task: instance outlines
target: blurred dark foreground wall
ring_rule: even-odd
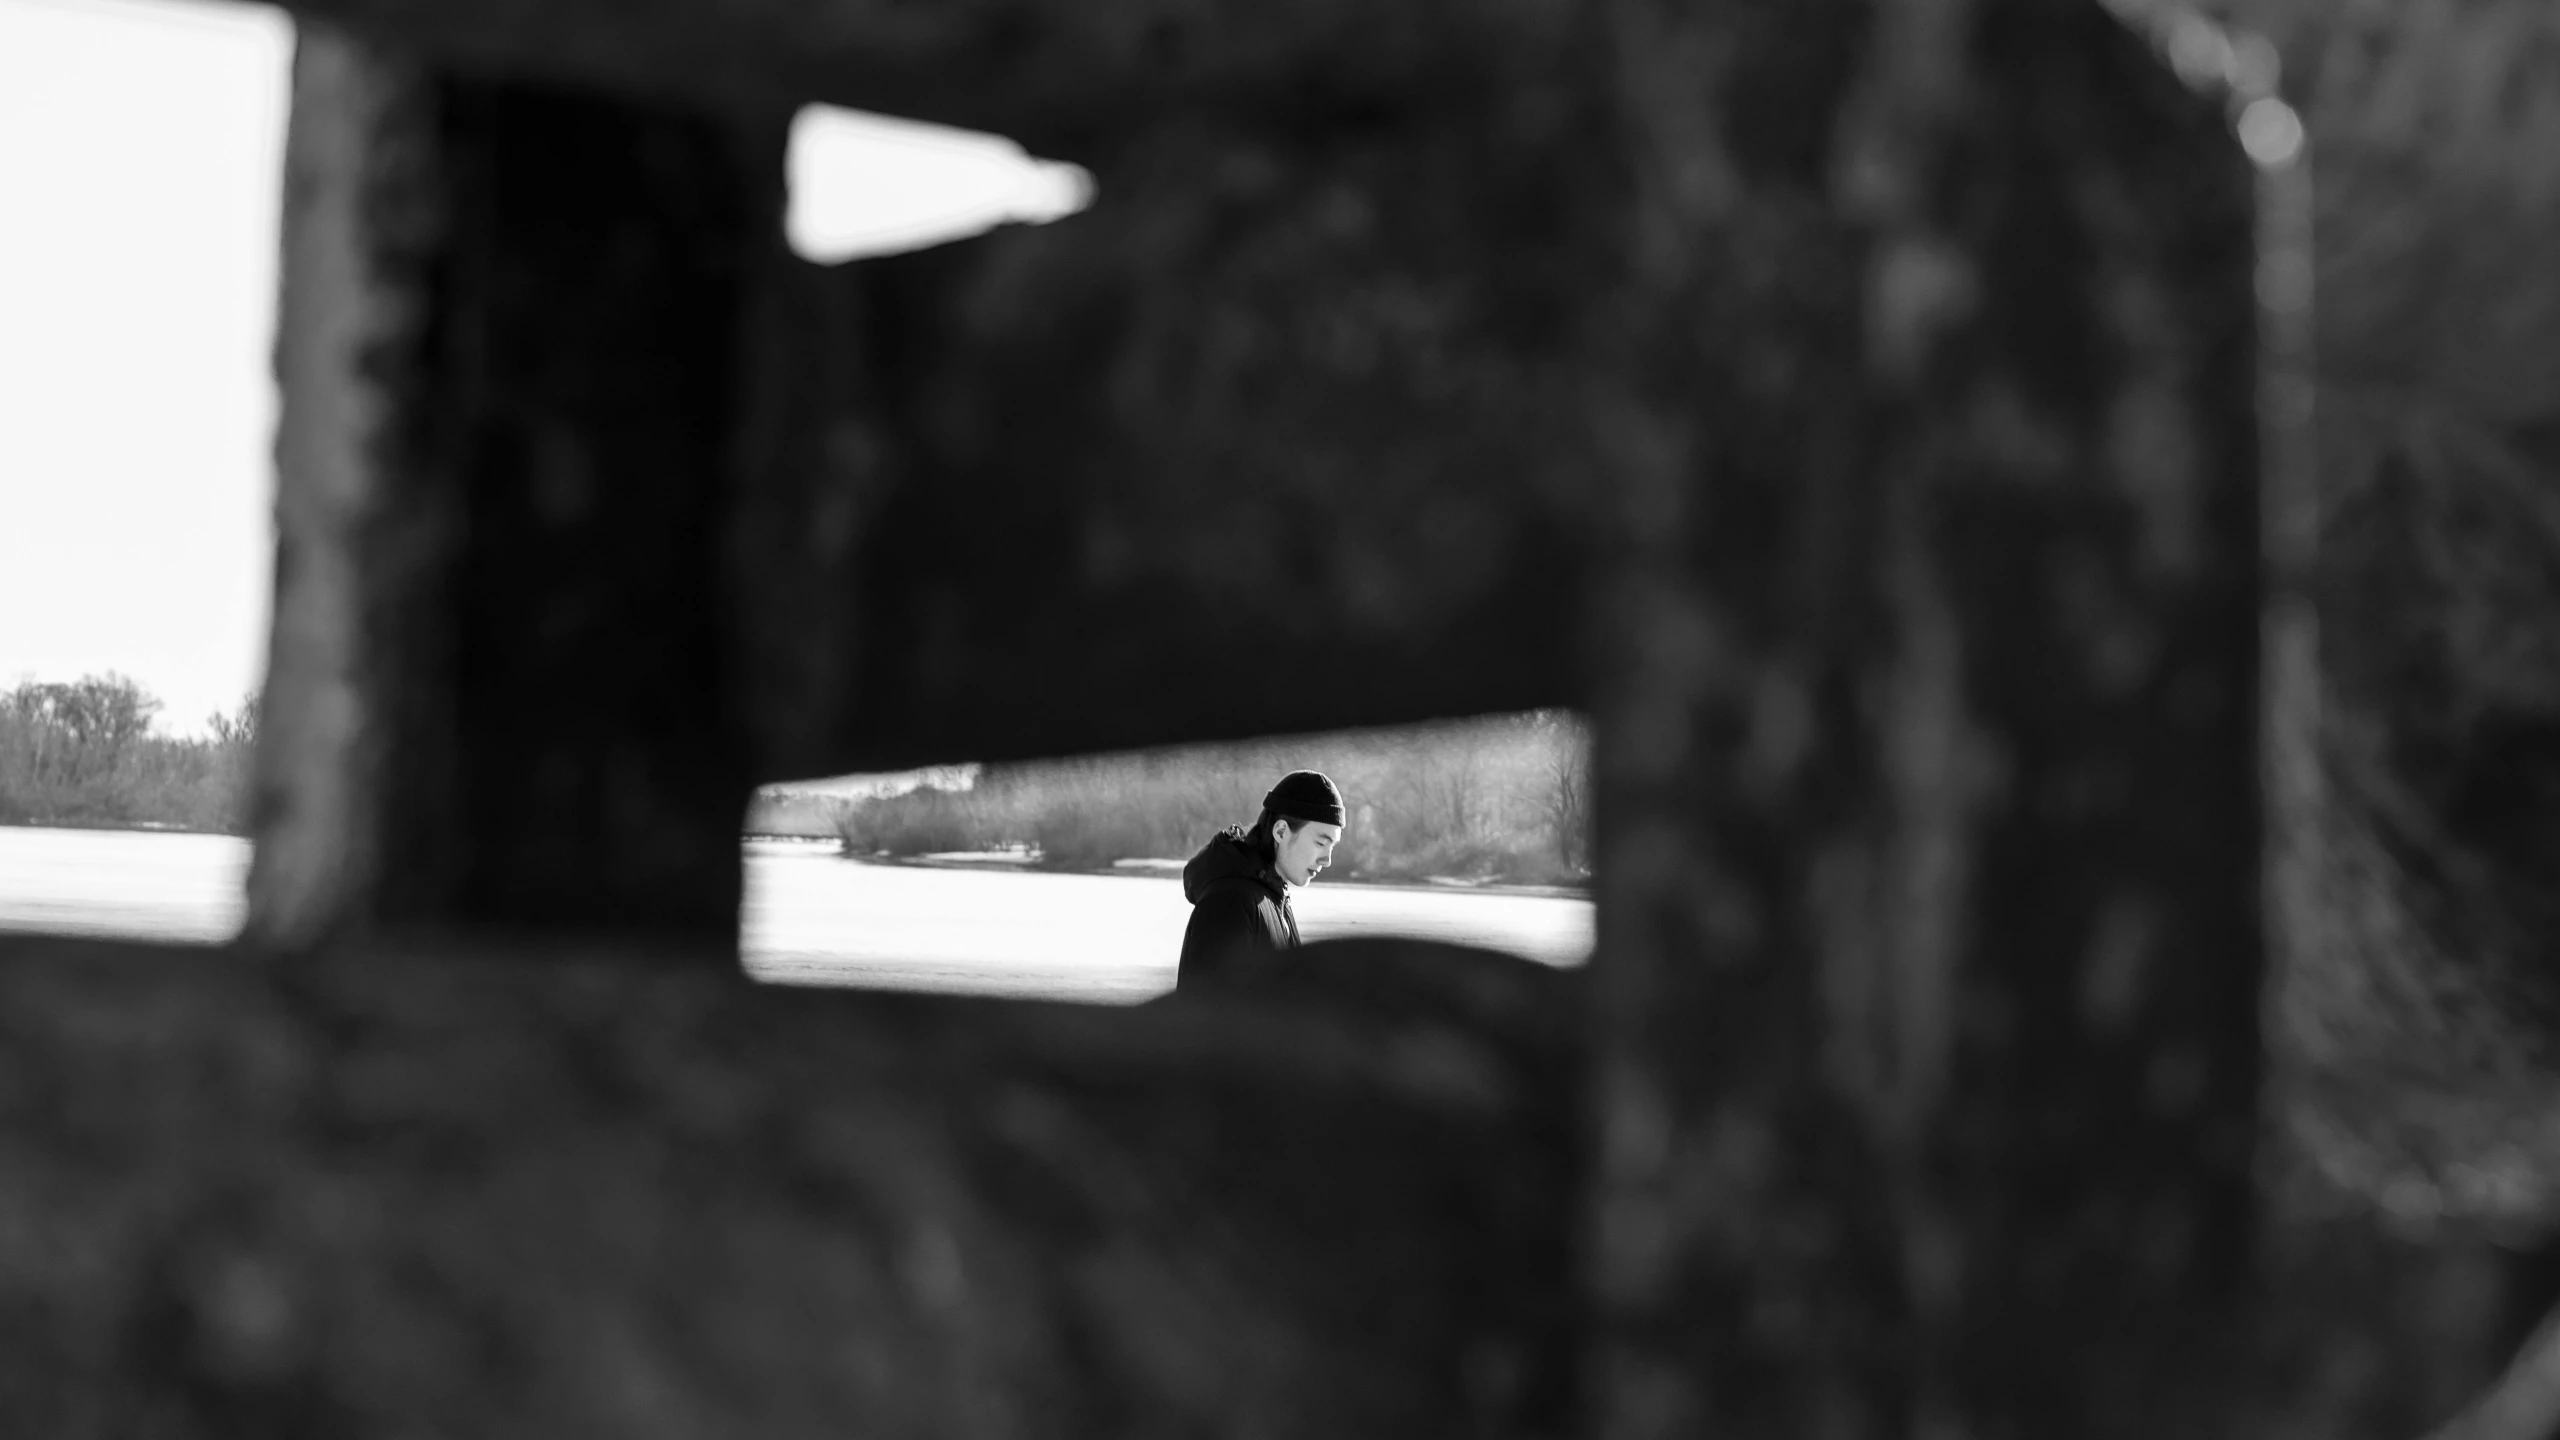
[[[2560,500],[2560,287],[2546,258],[2560,232],[2560,20],[2543,7],[2484,0],[2442,6],[2337,7],[2243,0],[2220,8],[2275,39],[2310,125],[2320,550],[2311,591],[2320,619],[2312,765],[2282,821],[2289,934],[2270,1042],[2278,1061],[2275,1137],[2327,1181],[2312,1193],[2430,1254],[2476,1253],[2504,1278],[2508,1340],[2560,1297],[2551,1233],[2560,1176],[2553,1038],[2560,1005],[2554,874],[2560,740]],[[2550,1429],[2551,1413],[2529,1407],[2503,1434]]]
[[[2262,458],[2253,218],[2265,196],[2232,136],[2237,80],[2182,85],[2136,28],[2083,4],[1036,7],[1024,3],[303,0],[287,193],[276,628],[260,730],[248,936],[228,954],[13,940],[0,955],[0,1429],[43,1435],[2409,1435],[2449,1415],[2499,1364],[2514,1281],[2452,1206],[2426,1231],[2378,1227],[2409,1168],[2342,1166],[2408,1093],[2470,1095],[2502,1125],[2546,1116],[2531,1049],[2410,1079],[2390,1046],[2295,1050],[2303,953],[2348,978],[2428,951],[2263,946],[2261,760],[2262,617]],[[1118,1011],[757,989],[737,971],[738,819],[755,784],[796,776],[1092,754],[1560,707],[1591,717],[1599,950],[1579,973],[1418,944],[1325,944],[1267,987]],[[791,106],[817,98],[998,130],[1099,177],[1097,208],[1063,224],[827,271],[783,251],[780,145]],[[2489,1192],[2512,1241],[2549,1215],[2529,1184]]]

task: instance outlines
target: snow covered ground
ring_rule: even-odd
[[[1172,876],[1139,868],[1111,875],[1052,874],[999,865],[929,867],[847,863],[828,844],[749,842],[744,948],[749,973],[777,982],[1118,1002],[1142,1001],[1169,988],[1188,909]],[[217,944],[238,930],[248,847],[228,837],[141,832],[0,828],[0,928]],[[1592,907],[1578,897],[1318,883],[1295,900],[1307,938],[1405,934],[1503,950],[1551,964],[1580,964],[1592,944]]]

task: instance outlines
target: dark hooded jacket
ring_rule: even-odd
[[[1180,954],[1177,988],[1195,988],[1243,977],[1301,943],[1284,882],[1255,853],[1238,826],[1213,837],[1183,869],[1184,896],[1194,905]]]

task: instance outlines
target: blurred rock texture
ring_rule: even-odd
[[[275,669],[262,726],[250,945],[223,957],[14,941],[0,970],[0,1258],[8,1274],[0,1430],[45,1435],[2115,1435],[2275,1433],[2315,1397],[2328,1434],[2389,1434],[2404,1414],[2337,1388],[2334,1348],[2261,1357],[2255,1286],[2292,1261],[2260,1236],[2252,182],[2215,96],[2191,94],[2105,12],[2064,2],[1304,5],[307,0],[290,151]],[[1315,947],[1287,987],[1113,1012],[756,990],[736,974],[737,818],[757,779],[1412,720],[1541,705],[1582,705],[1596,721],[1601,951],[1585,976],[1413,945]],[[783,121],[814,98],[996,128],[1100,178],[1091,215],[829,273],[780,245]],[[2417,1266],[2436,1316],[2467,1309],[2461,1272]],[[2391,1394],[2473,1382],[2456,1357]]]
[[[932,761],[988,760],[1533,708],[1578,697],[1588,501],[1609,461],[1594,446],[1583,343],[1621,214],[1603,36],[1571,6],[1398,13],[1346,27],[1319,7],[1283,7],[1267,18],[1155,16],[1146,27],[1177,97],[1136,84],[1108,116],[1079,114],[1046,151],[1104,176],[1110,199],[1068,223],[823,272],[786,264],[775,340],[779,446],[751,517],[761,567],[802,578],[745,595],[766,703],[756,706],[776,777]],[[1278,25],[1257,78],[1220,87],[1229,25]]]
[[[1367,941],[1325,946],[1323,993],[1125,1013],[766,990],[714,967],[633,967],[622,954],[378,948],[302,966],[19,941],[0,970],[6,1047],[0,1190],[11,1355],[0,1371],[0,1413],[12,1434],[59,1436],[1366,1435],[1559,1433],[1570,1391],[1567,1135],[1577,1101],[1568,979],[1526,963]]]
[[[281,429],[274,742],[261,750],[254,823],[261,850],[251,885],[267,938],[308,939],[289,918],[338,908],[370,924],[463,914],[516,924],[604,925],[721,939],[734,930],[739,891],[733,839],[749,775],[726,685],[724,495],[742,391],[736,360],[751,237],[771,226],[778,183],[752,177],[742,136],[714,120],[458,77],[318,38],[300,48],[287,158],[287,260],[278,349],[289,408]]]
[[[2560,858],[2560,646],[2560,283],[2548,260],[2560,238],[2560,20],[2545,7],[2488,0],[2392,7],[2237,0],[2220,8],[2278,41],[2314,154],[2319,558],[2322,796],[2292,827],[2313,837],[2317,894],[2281,971],[2286,995],[2276,1036],[2297,1151],[2390,1226],[2414,1235],[2482,1234],[2530,1242],[2560,1217],[2560,1071],[2553,1062],[2560,993],[2553,863]]]
[[[2240,1352],[2254,1228],[2250,1164],[2257,1121],[2256,478],[2250,167],[2227,138],[2219,99],[2191,94],[2095,7],[1989,4],[1859,8],[1637,6],[1625,110],[1637,134],[1636,257],[1616,317],[1633,387],[1621,434],[1631,456],[1606,502],[1627,563],[1607,578],[1609,658],[1597,683],[1599,1192],[1595,1292],[1605,1313],[1597,1434],[2212,1434],[2240,1424],[2224,1365]]]

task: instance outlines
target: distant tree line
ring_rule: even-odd
[[[1293,768],[1329,773],[1344,790],[1350,819],[1330,877],[1377,880],[1457,879],[1475,882],[1579,883],[1589,878],[1588,737],[1585,725],[1569,711],[1540,711],[1440,725],[979,767],[965,783],[827,801],[847,855],[857,858],[1018,849],[1043,866],[1073,869],[1104,868],[1124,859],[1188,857],[1224,825],[1250,824],[1271,781]]]
[[[128,677],[111,673],[65,682],[23,682],[0,695],[0,824],[153,827],[243,834],[249,758],[258,723],[257,700],[250,696],[229,713],[209,716],[206,735],[190,737],[158,734],[153,727],[164,706],[148,691]]]
[[[1125,858],[1187,858],[1223,826],[1251,823],[1267,785],[1291,768],[1323,769],[1342,785],[1352,813],[1330,878],[1577,884],[1589,878],[1588,733],[1570,711],[1541,711],[1436,725],[1071,759],[949,768],[899,792],[848,798],[771,790],[759,802],[807,812],[857,859],[1013,849],[1053,869],[1106,868]],[[198,736],[159,734],[162,701],[129,677],[111,673],[65,682],[24,682],[0,694],[0,824],[155,828],[245,834],[250,758],[259,722],[256,696],[208,719]]]

